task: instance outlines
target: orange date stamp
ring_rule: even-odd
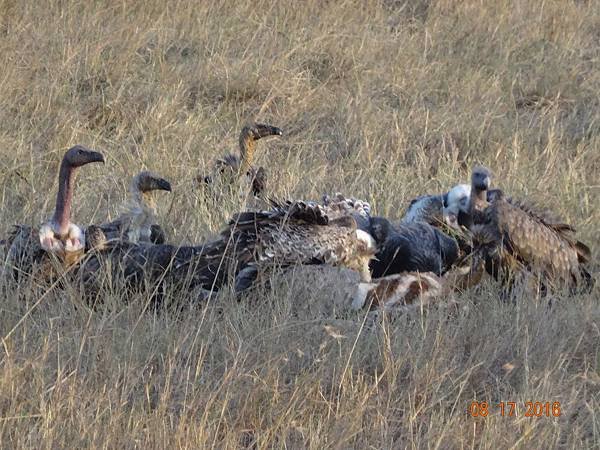
[[[560,402],[526,402],[522,404],[515,402],[500,402],[496,404],[490,404],[487,402],[479,402],[473,401],[470,405],[468,409],[469,414],[473,417],[487,417],[491,414],[498,414],[502,417],[561,417],[561,407]]]

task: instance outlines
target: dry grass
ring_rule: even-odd
[[[493,167],[498,184],[515,196],[529,196],[570,219],[593,249],[593,271],[597,272],[600,211],[600,5],[596,0],[498,1],[493,2],[440,0],[292,1],[138,2],[0,1],[0,127],[2,232],[15,223],[38,223],[51,213],[58,161],[69,144],[82,143],[104,151],[108,165],[83,168],[76,193],[75,222],[91,224],[116,213],[132,174],[147,167],[174,181],[175,193],[160,200],[174,242],[197,242],[219,229],[236,204],[215,211],[191,182],[215,156],[234,148],[242,122],[254,118],[281,126],[287,135],[263,143],[261,161],[270,171],[273,191],[282,196],[317,198],[324,192],[338,190],[371,200],[376,213],[397,218],[414,194],[438,191],[466,178],[474,161]],[[364,314],[350,313],[333,301],[343,287],[336,273],[314,274],[307,268],[240,303],[226,296],[202,308],[174,291],[171,300],[182,307],[153,311],[141,294],[127,303],[118,291],[106,297],[105,305],[91,312],[73,286],[47,292],[33,282],[1,286],[0,443],[6,448],[415,448],[576,448],[600,446],[600,292],[555,301],[551,307],[526,296],[515,305],[499,303],[497,287],[490,283],[459,300],[465,307],[451,317],[444,308],[364,322]],[[519,417],[500,417],[497,406],[487,419],[474,419],[466,413],[472,401],[518,401]],[[561,417],[524,418],[525,401],[562,402]]]

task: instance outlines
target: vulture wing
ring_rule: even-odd
[[[485,210],[486,222],[493,225],[497,231],[503,248],[528,267],[540,271],[552,279],[558,279],[564,281],[578,280],[581,273],[580,262],[586,260],[589,255],[589,249],[583,244],[577,241],[569,234],[573,228],[549,217],[546,213],[537,213],[525,206],[499,198]]]

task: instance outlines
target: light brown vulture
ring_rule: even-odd
[[[239,185],[239,180],[245,177],[249,180],[252,194],[256,197],[263,195],[266,190],[267,177],[264,167],[255,168],[253,165],[256,153],[257,141],[264,137],[271,136],[281,136],[283,133],[281,129],[271,125],[256,123],[252,123],[243,127],[240,133],[239,140],[239,154],[227,154],[222,158],[217,160],[212,174],[202,177],[202,181],[207,184],[222,183],[235,186]]]
[[[574,237],[575,229],[559,220],[547,211],[539,211],[527,204],[506,198],[500,189],[488,192],[491,176],[489,169],[479,166],[473,169],[470,228],[472,232],[475,251],[482,253],[486,259],[486,268],[491,274],[504,280],[510,280],[515,272],[524,270],[540,275],[544,283],[551,287],[568,286],[573,287],[584,281],[589,284],[592,279],[584,266],[590,259],[590,249]]]
[[[122,214],[115,220],[109,223],[99,225],[108,241],[117,240],[126,240],[133,243],[146,242],[161,244],[165,243],[165,233],[158,224],[156,203],[154,197],[154,192],[158,190],[171,192],[171,186],[168,181],[156,174],[146,171],[142,171],[133,178],[130,188],[130,197]]]
[[[56,254],[67,266],[76,262],[83,253],[85,242],[85,233],[81,228],[71,222],[71,211],[75,181],[76,169],[84,165],[95,162],[104,162],[103,154],[88,149],[80,145],[76,145],[66,152],[61,163],[59,173],[59,185],[53,217],[41,225],[38,230],[32,227],[24,225],[17,225],[5,243],[8,249],[7,254],[7,265],[21,271],[29,271],[33,263],[42,260],[45,253]]]
[[[235,215],[222,235],[223,240],[233,246],[237,261],[243,268],[244,274],[238,274],[237,285],[239,291],[249,285],[244,276],[251,282],[258,269],[272,265],[285,266],[297,264],[327,264],[351,269],[357,271],[363,280],[370,280],[369,262],[376,252],[374,239],[366,232],[358,228],[354,218],[346,215],[330,220],[322,206],[301,201],[289,202],[272,202],[273,207],[270,211],[246,212]]]

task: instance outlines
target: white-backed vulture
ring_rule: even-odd
[[[169,182],[155,173],[144,171],[136,175],[133,179],[130,186],[130,197],[121,215],[115,220],[100,226],[108,241],[117,240],[126,240],[133,243],[148,242],[159,244],[165,243],[165,233],[158,224],[156,203],[154,197],[154,192],[158,190],[171,192],[171,186]]]
[[[564,223],[547,211],[539,211],[521,202],[506,198],[501,190],[494,190],[491,196],[487,191],[490,185],[491,172],[486,168],[479,166],[473,169],[470,220],[470,228],[473,234],[475,251],[483,252],[486,258],[486,269],[494,276],[507,280],[511,279],[511,274],[519,270],[525,270],[541,275],[543,282],[551,287],[566,286],[574,287],[582,281],[590,284],[591,278],[584,266],[590,259],[590,249],[574,237],[574,227]]]
[[[229,224],[229,228],[222,233],[223,239],[234,244],[237,260],[247,267],[246,272],[252,280],[254,267],[263,267],[275,264],[283,266],[298,264],[326,264],[348,268],[359,272],[363,280],[370,280],[369,262],[376,250],[373,238],[366,232],[358,228],[354,218],[346,215],[330,220],[322,206],[301,201],[273,204],[273,210],[267,211],[242,213],[233,217]]]
[[[283,133],[281,129],[271,125],[256,123],[251,123],[243,127],[240,133],[239,140],[239,154],[227,154],[222,158],[217,160],[213,169],[212,174],[202,177],[202,181],[207,184],[222,183],[233,185],[238,184],[241,178],[246,177],[250,183],[250,190],[255,197],[260,197],[266,190],[267,178],[265,169],[260,166],[257,170],[253,165],[256,153],[257,141],[266,136],[281,136]]]
[[[404,215],[401,220],[401,223],[425,222],[434,225],[441,223],[443,220],[444,194],[440,194],[438,195],[423,195],[416,198],[411,201]]]
[[[464,184],[459,184],[450,189],[447,194],[444,195],[443,202],[443,209],[442,213],[444,222],[448,225],[455,228],[464,220],[464,216],[469,214],[471,186]]]
[[[45,252],[56,254],[67,265],[76,262],[83,252],[85,244],[85,233],[81,228],[71,222],[71,210],[75,183],[76,169],[84,165],[95,162],[104,162],[103,154],[77,145],[68,150],[63,157],[59,171],[59,186],[57,194],[55,210],[51,219],[41,225],[38,230],[32,227],[24,225],[17,225],[5,243],[8,248],[7,264],[16,270],[27,271],[31,269],[31,265],[42,258]]]
[[[400,223],[407,223],[424,222],[434,226],[439,226],[444,223],[450,226],[456,227],[459,220],[469,211],[470,186],[465,184],[460,184],[455,186],[445,193],[436,195],[423,195],[416,198],[411,201]]]

